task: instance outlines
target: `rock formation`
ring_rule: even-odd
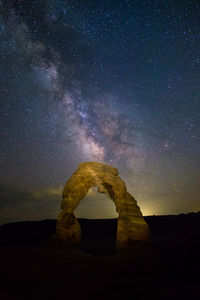
[[[71,243],[78,243],[81,237],[81,228],[73,212],[79,204],[81,200],[85,197],[89,189],[94,186],[98,186],[98,192],[106,194],[115,204],[117,213],[119,214],[118,218],[117,239],[117,244],[132,244],[136,241],[142,241],[147,242],[150,238],[150,234],[148,226],[143,217],[135,199],[127,192],[126,185],[118,175],[118,170],[111,166],[97,162],[84,162],[79,164],[79,167],[73,174],[66,184],[63,191],[63,197],[61,207],[61,211],[58,217],[56,229],[56,234],[58,238]]]

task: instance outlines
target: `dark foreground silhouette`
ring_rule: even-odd
[[[200,213],[191,213],[186,215],[170,216],[150,216],[145,218],[151,230],[152,236],[152,245],[138,243],[130,247],[117,247],[115,242],[117,226],[117,219],[105,219],[99,220],[79,219],[82,231],[82,238],[80,244],[76,247],[71,247],[60,241],[51,240],[50,238],[55,229],[56,220],[32,221],[13,223],[0,226],[0,270],[1,278],[0,299],[87,299],[189,299],[198,299],[200,294]]]

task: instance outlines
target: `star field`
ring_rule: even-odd
[[[200,210],[200,169],[200,16],[200,3],[196,1],[105,1],[20,0],[0,1],[0,129],[0,217],[2,222],[27,218],[55,218],[60,206],[63,185],[81,161],[100,161],[117,167],[122,178],[140,206],[143,214],[171,214]],[[104,205],[100,214],[102,218],[115,215],[109,206]],[[91,208],[88,199],[84,204],[84,213]]]

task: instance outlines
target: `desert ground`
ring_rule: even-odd
[[[138,243],[132,246],[117,247],[115,242],[117,226],[117,219],[105,219],[99,220],[79,219],[82,231],[82,238],[80,244],[75,247],[70,246],[61,241],[51,239],[52,234],[55,230],[56,220],[29,221],[0,225],[0,264],[1,284],[0,293],[3,300],[10,299],[14,300],[23,299],[31,300],[36,299],[189,299],[199,299],[200,291],[200,213],[192,213],[175,216],[150,216],[145,218],[150,228],[153,242],[149,245]]]

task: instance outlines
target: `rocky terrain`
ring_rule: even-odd
[[[189,299],[198,299],[200,290],[200,213],[192,213],[175,216],[150,216],[144,218],[150,228],[152,236],[152,244],[148,246],[138,242],[132,246],[116,246],[117,219],[94,220],[84,219],[78,219],[82,232],[82,238],[80,244],[75,247],[71,247],[62,241],[50,240],[51,235],[55,231],[56,221],[52,220],[19,222],[7,224],[0,226],[0,249],[1,299],[89,299]]]

